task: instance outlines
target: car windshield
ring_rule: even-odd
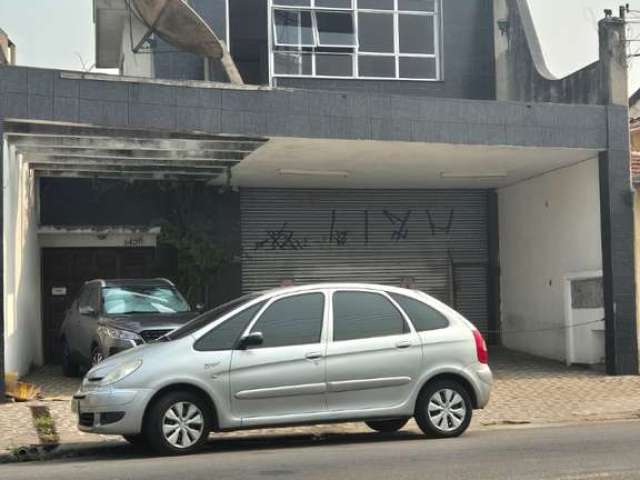
[[[185,337],[220,318],[229,312],[241,306],[254,300],[262,295],[262,293],[250,293],[226,303],[218,306],[211,310],[206,312],[170,333],[160,338],[164,341],[176,340]]]
[[[144,314],[152,313],[167,314],[186,312],[191,310],[190,306],[178,292],[174,288],[167,286],[116,286],[112,287],[106,287],[102,289],[103,305],[104,314],[111,315]]]

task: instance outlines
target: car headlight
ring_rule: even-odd
[[[137,360],[123,363],[118,366],[114,369],[108,372],[99,382],[100,386],[104,386],[112,384],[120,381],[127,377],[133,373],[142,365],[143,361],[140,359]]]
[[[106,326],[99,326],[97,329],[97,334],[102,337],[108,337],[114,339],[137,342],[143,339],[137,334],[133,332],[129,331]]]

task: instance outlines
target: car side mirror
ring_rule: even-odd
[[[94,316],[96,315],[96,311],[92,306],[88,305],[83,305],[78,308],[78,311],[81,315],[86,316]]]
[[[263,336],[261,332],[253,332],[241,338],[238,344],[237,350],[245,350],[250,347],[262,345],[264,341]]]
[[[199,303],[195,305],[195,311],[199,312],[200,313],[204,312],[205,308],[206,308],[204,304],[203,303]]]

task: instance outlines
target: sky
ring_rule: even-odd
[[[94,62],[94,45],[92,11],[92,0],[0,0],[0,27],[7,32],[17,46],[18,63],[22,65],[78,70],[90,68]],[[529,0],[548,66],[556,76],[562,77],[596,60],[598,54],[597,21],[602,18],[604,9],[609,8],[617,13],[618,5],[629,2],[629,0]],[[640,57],[630,60],[630,92],[640,88]],[[631,52],[640,52],[640,23],[631,25],[630,38],[639,38],[637,42],[630,42]],[[630,8],[640,8],[640,0],[630,0]],[[637,17],[640,22],[640,12]]]

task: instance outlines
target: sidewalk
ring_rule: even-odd
[[[536,425],[640,418],[640,377],[608,377],[597,371],[577,368],[568,369],[561,364],[503,350],[492,351],[491,364],[496,379],[490,404],[486,409],[475,413],[471,429],[481,429],[504,425]],[[25,445],[36,445],[50,442],[52,437],[40,438],[34,426],[33,407],[46,407],[55,425],[55,438],[59,444],[112,441],[120,438],[78,432],[76,425],[76,419],[70,411],[69,400],[79,384],[78,379],[67,379],[61,376],[55,367],[44,367],[25,379],[41,386],[45,399],[41,401],[0,405],[0,454]],[[351,433],[369,431],[363,423],[348,423],[279,429],[270,429],[217,434],[222,437],[242,437],[264,435]],[[405,428],[418,431],[417,426],[412,422]],[[44,412],[36,409],[36,417]],[[39,425],[48,424],[39,420]]]

